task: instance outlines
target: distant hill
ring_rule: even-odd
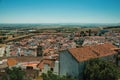
[[[120,28],[120,26],[108,26],[110,27],[106,27],[103,29],[107,29],[116,28]]]
[[[108,27],[106,28],[111,27],[120,27],[120,23],[45,23],[35,24],[30,23],[26,24],[0,24],[0,28],[10,28],[8,27],[15,28],[20,28],[29,27],[33,27],[46,28],[46,27],[51,28],[56,27],[54,28],[61,27]]]

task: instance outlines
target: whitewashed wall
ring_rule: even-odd
[[[44,64],[44,69],[42,69],[42,73],[48,73],[46,72],[50,71],[50,66],[48,64]]]
[[[55,75],[56,73],[58,76],[59,72],[59,61],[55,61],[55,66],[53,71]]]
[[[79,64],[75,58],[67,51],[62,51],[61,53],[60,51],[60,56],[59,57],[60,63],[59,68],[61,77],[63,75],[75,76],[74,77],[78,78],[79,74]]]

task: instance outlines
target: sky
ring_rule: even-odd
[[[0,0],[0,23],[120,23],[120,0]]]

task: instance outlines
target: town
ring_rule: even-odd
[[[48,74],[48,71],[52,71],[53,73],[54,74],[62,76],[69,76],[74,77],[78,80],[82,80],[83,78],[83,71],[86,63],[91,59],[95,59],[97,58],[114,64],[118,66],[120,66],[120,60],[119,62],[120,56],[119,58],[120,52],[120,27],[118,26],[108,27],[110,26],[102,27],[79,27],[74,25],[74,27],[65,27],[41,28],[37,26],[38,27],[17,27],[15,28],[3,27],[0,34],[0,80],[6,75],[6,68],[14,68],[12,67],[18,68],[22,68],[20,69],[26,72],[25,76],[26,80],[29,78],[36,80],[40,76],[44,73]],[[41,76],[39,80],[44,80]]]

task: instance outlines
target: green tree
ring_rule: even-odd
[[[52,71],[48,71],[47,74],[43,73],[42,76],[43,80],[76,80],[74,78],[65,76],[60,77],[59,75],[53,74],[53,72]]]
[[[90,60],[86,65],[84,71],[84,80],[118,80],[119,74],[117,66],[111,63],[97,59],[92,59],[94,60]]]
[[[84,38],[80,38],[77,40],[75,40],[75,43],[79,45],[82,45],[84,41]]]
[[[3,80],[24,80],[24,78],[25,72],[20,69],[22,68],[18,68],[15,67],[11,68],[6,68],[6,70],[7,76],[5,77],[4,75]]]
[[[87,36],[85,32],[83,31],[81,31],[80,34],[80,36],[84,36],[82,37]]]
[[[89,31],[89,35],[90,37],[92,32],[90,28],[89,30],[88,33]]]

